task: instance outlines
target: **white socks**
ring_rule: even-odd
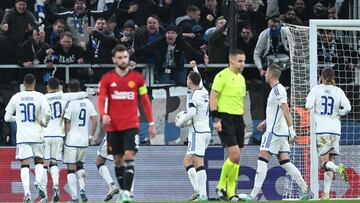
[[[30,180],[30,176],[29,171],[30,173],[29,167],[22,167],[21,170],[20,174],[21,176],[21,180],[23,185],[24,193],[26,194],[30,194],[30,186],[29,188]]]
[[[208,197],[207,196],[206,184],[207,176],[204,166],[202,166],[196,169],[197,172],[196,175],[196,183],[197,181],[200,196],[204,197]]]
[[[268,162],[264,159],[259,159],[257,162],[257,170],[254,183],[254,187],[250,195],[252,198],[256,198],[260,191],[262,187],[262,186],[267,174],[267,166]]]
[[[41,183],[41,181],[43,176],[44,170],[45,172],[43,164],[36,164],[35,167],[35,181],[39,183],[40,185]]]
[[[288,173],[294,181],[298,184],[302,191],[302,192],[306,192],[308,188],[307,189],[307,185],[304,180],[299,170],[289,161],[284,164],[281,165]]]
[[[71,173],[67,174],[67,180],[68,184],[71,194],[71,196],[73,200],[77,199],[77,179],[75,173]]]
[[[48,173],[46,168],[44,168],[43,174],[41,182],[41,184],[44,190],[47,191],[48,177]]]
[[[324,196],[329,198],[330,196],[330,190],[333,177],[333,171],[326,171],[324,174]]]
[[[50,171],[53,183],[53,187],[56,188],[54,187],[58,188],[59,182],[59,170],[58,166],[54,165],[56,166],[51,166],[50,169]]]
[[[193,187],[194,191],[199,191],[198,185],[196,179],[197,181],[196,175],[196,171],[194,167],[195,166],[191,166],[186,168],[187,170],[187,174],[188,172],[189,179]]]
[[[85,190],[86,180],[85,181],[86,175],[86,173],[84,169],[81,169],[76,172],[79,184],[80,191],[81,190]]]
[[[102,165],[98,170],[100,175],[101,175],[108,185],[110,187],[113,182],[112,178],[108,169],[105,165]]]

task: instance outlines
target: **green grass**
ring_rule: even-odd
[[[360,203],[360,200],[328,200],[320,201],[322,200],[315,201],[309,200],[311,201],[299,201],[301,200],[295,201],[283,201],[279,200],[277,201],[249,201],[249,203],[253,202],[257,202],[262,203],[260,202],[269,203],[313,203],[311,202],[318,203]],[[220,202],[222,201],[202,201],[201,203],[211,203]],[[178,201],[180,202],[172,202],[175,203],[190,203],[187,201],[182,201],[184,202]],[[150,203],[148,202],[135,202],[138,203]],[[158,203],[156,202],[150,202],[153,203]],[[165,203],[163,202],[158,202],[161,203]],[[223,202],[224,203],[224,201],[221,202]]]

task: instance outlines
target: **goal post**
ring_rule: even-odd
[[[318,157],[316,145],[315,125],[312,112],[306,111],[305,108],[306,97],[311,88],[319,83],[319,77],[321,69],[325,67],[334,67],[336,78],[336,85],[343,89],[345,93],[349,98],[352,106],[352,110],[348,115],[341,118],[342,126],[342,132],[340,146],[340,155],[335,159],[336,164],[340,161],[346,165],[349,176],[349,181],[353,181],[346,185],[340,181],[336,173],[332,184],[331,193],[332,198],[350,199],[360,197],[360,190],[353,189],[352,186],[358,187],[360,180],[356,177],[360,172],[359,164],[360,158],[360,150],[356,150],[360,143],[360,85],[360,71],[359,67],[360,59],[359,49],[360,37],[360,20],[310,20],[309,27],[292,25],[286,24],[285,26],[288,30],[288,38],[290,50],[291,78],[291,106],[294,125],[301,142],[293,145],[292,148],[291,159],[300,170],[305,180],[311,188],[317,200],[323,189],[322,177],[323,173],[319,173],[318,166]],[[284,199],[295,199],[299,197],[299,189],[291,178],[287,176]],[[333,36],[324,35],[325,32],[333,33]],[[331,42],[327,42],[330,38]]]

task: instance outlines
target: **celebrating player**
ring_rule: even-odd
[[[245,200],[255,199],[259,193],[261,189],[267,173],[267,165],[273,154],[277,156],[279,163],[299,186],[302,192],[300,199],[303,200],[313,199],[313,194],[305,182],[299,170],[290,162],[289,157],[290,148],[289,145],[288,140],[294,140],[296,136],[295,130],[293,128],[293,124],[287,101],[287,94],[283,85],[278,82],[281,74],[280,66],[274,64],[270,64],[265,75],[266,81],[272,88],[268,97],[266,111],[266,119],[259,124],[257,128],[261,131],[265,129],[266,130],[262,137],[259,156],[257,163],[257,171],[255,177],[254,187],[250,195],[246,196]]]
[[[64,155],[64,160],[63,162],[67,164],[68,173],[67,175],[67,179],[71,195],[71,201],[74,202],[78,201],[77,196],[77,181],[78,179],[80,190],[80,196],[83,202],[86,202],[88,200],[85,192],[85,179],[86,173],[83,167],[87,151],[89,144],[89,140],[93,138],[97,127],[97,121],[95,108],[91,101],[87,99],[81,99],[79,100],[70,101],[64,111],[65,125],[65,130],[66,134],[65,138]],[[80,92],[80,82],[77,80],[70,80],[69,85],[69,90],[72,92]],[[91,127],[90,135],[89,137],[89,133],[90,125]],[[76,169],[76,175],[74,174]],[[91,119],[91,125],[90,124]]]
[[[187,85],[191,92],[187,98],[187,109],[186,113],[180,115],[176,121],[176,127],[183,127],[187,122],[191,121],[191,126],[188,135],[188,148],[184,160],[184,165],[186,169],[194,190],[194,193],[191,200],[198,201],[204,201],[208,199],[207,197],[206,182],[207,177],[204,165],[204,159],[205,151],[211,139],[211,133],[208,114],[209,110],[209,100],[208,91],[203,87],[201,77],[197,69],[195,60],[190,62],[194,70],[188,75],[187,81]]]
[[[29,185],[30,179],[30,171],[29,167],[30,163],[30,158],[34,158],[35,168],[35,181],[34,185],[43,201],[46,197],[46,192],[41,185],[41,181],[44,171],[43,163],[44,153],[44,146],[43,127],[46,127],[50,119],[51,113],[50,107],[44,95],[35,91],[35,87],[36,83],[35,76],[31,74],[27,74],[24,78],[25,91],[19,92],[12,96],[6,108],[6,113],[4,119],[7,122],[12,122],[16,121],[17,127],[16,139],[17,143],[16,150],[16,159],[20,160],[21,166],[21,170],[20,175],[24,190],[24,202],[31,202],[31,197]],[[12,116],[15,112],[16,116]]]
[[[123,191],[119,199],[125,203],[131,201],[130,195],[130,191],[132,184],[134,175],[135,155],[138,149],[139,139],[138,130],[139,132],[138,105],[138,97],[140,95],[145,114],[149,123],[149,134],[152,139],[156,135],[155,124],[152,115],[151,103],[147,93],[146,85],[142,75],[135,71],[129,70],[129,53],[126,47],[122,45],[117,45],[112,51],[112,59],[117,68],[103,76],[99,84],[98,101],[98,108],[101,115],[103,123],[107,131],[108,153],[114,155],[115,167],[115,173],[118,180],[123,179],[124,185],[122,189]],[[105,101],[108,97],[108,109],[105,113]]]
[[[235,194],[239,171],[240,155],[241,149],[244,145],[244,122],[242,116],[244,112],[244,100],[246,93],[246,87],[245,80],[241,73],[245,65],[245,53],[240,50],[236,49],[231,51],[229,57],[230,67],[223,70],[217,74],[214,80],[210,96],[210,108],[214,123],[214,128],[218,133],[221,140],[222,144],[226,149],[228,156],[222,167],[220,178],[216,191],[217,194],[221,200],[237,201],[240,198]]]
[[[313,87],[307,97],[306,108],[310,109],[314,108],[314,115],[316,130],[315,132],[317,137],[317,146],[319,157],[319,165],[325,170],[324,177],[324,190],[323,199],[330,199],[330,189],[334,171],[335,172],[339,173],[341,178],[346,183],[348,180],[344,164],[335,165],[334,162],[335,156],[339,154],[339,143],[341,131],[341,127],[340,116],[346,115],[351,109],[350,103],[343,90],[335,86],[335,74],[332,68],[323,68],[321,75],[321,79],[322,83]]]
[[[47,85],[47,92],[48,92],[45,96],[52,110],[52,115],[47,127],[44,130],[45,147],[44,162],[44,166],[45,170],[43,174],[42,185],[46,192],[48,179],[47,172],[49,166],[50,172],[52,177],[53,185],[53,194],[52,198],[53,202],[58,202],[60,197],[59,196],[59,176],[58,161],[62,160],[63,143],[63,139],[65,135],[63,121],[62,117],[63,115],[63,110],[65,107],[67,101],[84,98],[88,95],[84,92],[70,93],[63,93],[59,88],[59,83],[58,79],[51,77],[53,78],[49,78]]]

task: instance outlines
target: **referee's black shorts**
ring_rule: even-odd
[[[223,113],[221,113],[221,118],[222,130],[219,134],[223,147],[229,147],[237,145],[241,148],[243,148],[244,144],[244,134],[245,136],[244,129],[244,123],[242,115],[235,115]]]

